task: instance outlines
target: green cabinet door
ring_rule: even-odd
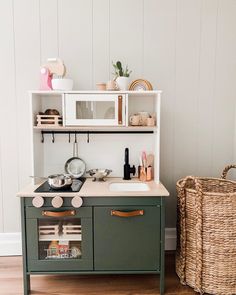
[[[81,207],[77,209],[69,207],[65,208],[55,209],[51,207],[40,209],[29,207],[26,210],[26,231],[27,235],[26,240],[27,263],[29,271],[70,271],[93,270],[93,251],[92,247],[93,243],[92,232],[92,207]]]
[[[144,271],[146,270],[153,271],[159,270],[160,254],[160,206],[117,206],[113,207],[94,207],[94,270],[135,271],[133,270]],[[134,216],[142,210],[143,215]],[[118,215],[125,215],[123,216],[116,216]]]

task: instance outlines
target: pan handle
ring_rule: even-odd
[[[31,178],[45,179],[49,179],[47,177],[37,176],[28,176]]]
[[[75,136],[75,140],[73,146],[73,157],[77,157],[78,159],[78,145],[76,137],[76,134]]]

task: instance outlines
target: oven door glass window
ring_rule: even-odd
[[[82,234],[81,219],[79,218],[48,219],[42,218],[44,219],[38,219],[38,228],[39,258],[40,260],[55,259],[82,259],[82,250],[81,246],[82,242]]]
[[[99,119],[97,120],[115,119],[115,110],[116,104],[115,106],[115,101],[76,101],[76,119],[83,120],[94,120]]]

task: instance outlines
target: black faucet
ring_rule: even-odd
[[[129,149],[127,148],[125,148],[125,158],[124,171],[124,175],[123,179],[125,180],[129,180],[131,179],[130,174],[133,173],[131,174],[135,175],[136,169],[134,165],[132,166],[134,167],[130,167],[129,160]]]

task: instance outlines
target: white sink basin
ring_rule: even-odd
[[[134,191],[147,191],[149,190],[149,186],[147,184],[143,183],[133,182],[129,182],[131,183],[111,183],[109,186],[110,191],[118,192],[119,191],[125,191],[129,192]]]

